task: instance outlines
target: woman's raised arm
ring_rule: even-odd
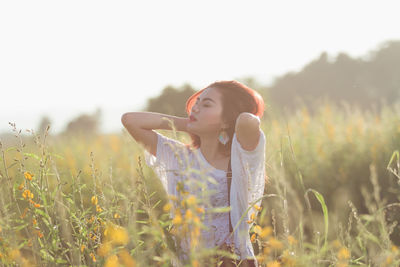
[[[138,142],[144,145],[145,149],[155,156],[156,156],[157,142],[157,135],[152,129],[161,129],[172,130],[172,128],[167,120],[171,120],[175,127],[176,131],[186,131],[186,126],[189,121],[189,118],[173,116],[160,113],[152,112],[127,112],[122,115],[121,120],[123,125],[134,139]]]

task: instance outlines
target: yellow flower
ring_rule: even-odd
[[[98,212],[102,212],[102,208],[98,205],[96,205],[96,211]]]
[[[174,195],[168,195],[168,198],[174,201],[177,201],[179,199]]]
[[[197,207],[196,210],[197,213],[204,213],[205,211],[203,207]]]
[[[40,208],[42,206],[38,203],[34,203],[34,207],[36,208]]]
[[[392,264],[393,260],[393,259],[392,255],[389,255],[386,259],[385,264],[388,265]]]
[[[261,207],[255,204],[254,205],[253,207],[259,211],[262,209]]]
[[[290,245],[294,245],[298,243],[298,241],[291,235],[290,234],[287,238]]]
[[[118,267],[119,265],[119,261],[117,256],[116,255],[112,255],[110,256],[106,259],[105,264],[104,266],[107,267]]]
[[[196,224],[200,223],[200,218],[197,216],[195,216],[194,215],[193,220]]]
[[[120,218],[120,216],[117,212],[116,214],[115,212],[114,217],[116,219]]]
[[[22,182],[18,187],[19,190],[22,190],[24,186],[24,182]]]
[[[41,230],[36,230],[36,232],[39,238],[42,238],[43,236],[43,234],[39,231]]]
[[[192,262],[192,266],[195,267],[199,267],[200,266],[198,260],[193,260]]]
[[[254,220],[255,218],[255,213],[252,213],[250,217],[251,220]]]
[[[284,264],[284,266],[291,267],[292,267],[296,266],[296,262],[293,255],[294,255],[293,251],[291,256],[288,250],[286,249],[287,250],[283,251],[282,256],[282,261]]]
[[[345,247],[343,247],[339,250],[338,255],[338,257],[340,260],[344,259],[348,259],[350,258],[350,254],[349,250]]]
[[[178,225],[182,223],[182,217],[180,213],[176,213],[174,219],[173,217],[172,223]]]
[[[92,257],[92,261],[95,262],[96,262],[96,259],[94,254],[92,253],[90,253],[90,257]]]
[[[263,250],[263,254],[267,255],[271,252],[271,248],[269,247],[264,247]]]
[[[136,263],[132,257],[126,249],[122,249],[118,254],[121,259],[122,263],[126,266],[136,267]]]
[[[97,196],[92,196],[91,201],[93,205],[97,205],[98,204],[98,200]]]
[[[35,225],[37,224],[37,220],[34,218],[32,221],[34,226]]]
[[[261,238],[264,238],[268,236],[272,233],[272,228],[271,226],[267,226],[263,228],[260,234],[259,234]]]
[[[194,205],[196,202],[196,197],[194,195],[190,195],[187,199],[186,201],[188,205]]]
[[[192,219],[193,215],[192,211],[189,209],[188,209],[185,214],[185,219],[188,220]]]
[[[129,240],[127,231],[123,227],[116,225],[110,223],[108,227],[107,226],[107,231],[108,241],[109,239],[112,243],[113,244],[118,244],[123,245],[127,244]]]
[[[169,203],[166,203],[163,207],[163,211],[166,212],[170,211],[171,207],[172,207],[171,203],[167,202]]]
[[[25,174],[24,175],[27,180],[31,181],[33,176],[35,176],[33,174],[27,171],[23,173]]]
[[[280,267],[281,266],[279,262],[278,261],[275,261],[267,263],[267,267]]]
[[[101,257],[103,257],[107,256],[112,249],[112,247],[111,242],[105,242],[101,244],[97,250],[97,254]]]
[[[31,200],[34,196],[34,194],[29,191],[31,190],[25,189],[22,194],[22,195],[24,198],[25,199],[30,198]]]
[[[84,248],[85,250],[85,245],[82,244],[80,249],[83,254]]]
[[[272,236],[269,240],[269,244],[270,244],[272,248],[279,250],[283,248],[283,246],[282,242],[277,239],[273,237]]]
[[[251,239],[250,239],[252,243],[254,243],[256,239],[256,234],[252,234]]]

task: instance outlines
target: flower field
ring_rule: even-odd
[[[226,252],[203,248],[201,240],[202,221],[205,212],[204,203],[178,184],[181,198],[167,196],[153,171],[144,163],[143,150],[124,129],[121,133],[81,138],[53,136],[47,133],[39,134],[27,129],[21,130],[10,122],[15,141],[0,142],[0,263],[6,266],[171,266],[171,260],[182,266],[206,266],[211,255],[225,255]],[[266,188],[261,206],[253,206],[260,212],[245,219],[251,226],[250,236],[257,259],[261,266],[400,266],[400,233],[398,223],[400,219],[400,105],[386,106],[380,113],[364,112],[354,108],[340,108],[326,104],[313,113],[304,108],[288,117],[266,116],[261,125],[266,136]],[[189,235],[191,242],[190,258],[186,263],[179,260],[179,247],[175,247],[173,239],[184,235]],[[189,136],[184,133],[159,130],[162,134],[170,136],[174,134],[183,142],[189,142]]]

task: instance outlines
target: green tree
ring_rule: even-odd
[[[185,117],[187,115],[185,111],[185,107],[187,99],[197,91],[192,88],[192,86],[188,84],[184,84],[182,87],[176,88],[170,85],[165,87],[160,95],[156,97],[151,98],[148,100],[147,105],[145,109],[146,111],[155,112],[177,116]]]

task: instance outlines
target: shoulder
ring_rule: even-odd
[[[172,148],[181,149],[187,146],[182,142],[174,138],[169,137],[158,132],[156,132],[157,134],[158,139],[158,143],[162,146],[166,146]]]

